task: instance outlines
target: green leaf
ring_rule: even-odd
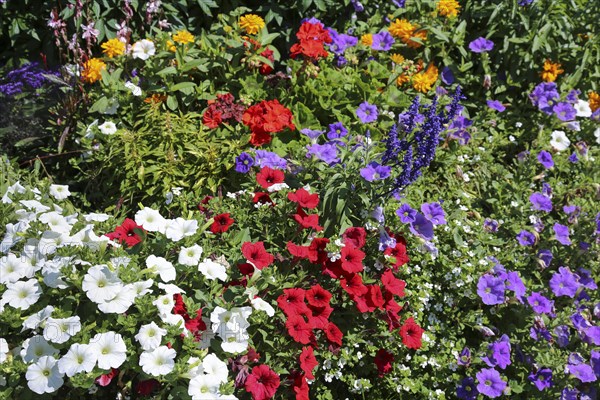
[[[109,101],[107,97],[102,97],[96,101],[90,108],[88,111],[89,113],[98,112],[102,113],[107,109],[109,105]]]
[[[170,87],[170,90],[173,91],[183,91],[186,89],[192,89],[196,87],[196,84],[193,82],[188,82],[181,82]]]

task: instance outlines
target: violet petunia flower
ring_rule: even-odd
[[[552,378],[552,371],[548,368],[543,368],[534,373],[533,372],[528,376],[528,380],[534,384],[539,391],[542,391],[552,386],[553,385]]]
[[[572,243],[569,237],[569,228],[566,226],[561,224],[555,223],[553,227],[555,234],[556,239],[562,244],[568,246],[572,244]]]
[[[364,124],[377,121],[378,115],[378,110],[376,106],[367,102],[362,102],[356,110],[356,114],[361,122]]]
[[[550,169],[554,166],[554,162],[550,153],[544,150],[543,150],[538,153],[537,159],[546,169]]]
[[[550,249],[540,249],[537,255],[538,259],[538,260],[542,268],[548,268],[550,265],[553,259],[553,255]]]
[[[499,224],[498,221],[488,218],[487,217],[484,221],[483,227],[487,232],[494,233],[498,231]]]
[[[469,43],[469,48],[472,52],[476,53],[480,53],[487,52],[492,50],[494,46],[493,42],[485,38],[481,37],[478,37],[480,38],[474,40]]]
[[[517,272],[513,271],[508,271],[506,279],[506,288],[514,292],[519,302],[523,303],[523,298],[526,293],[526,288],[521,278]]]
[[[386,51],[390,50],[395,41],[391,34],[386,31],[382,31],[382,32],[372,35],[372,43],[371,48],[374,50]]]
[[[567,366],[568,370],[572,375],[583,383],[595,382],[597,378],[591,366],[587,364],[582,363],[575,365],[570,364]]]
[[[268,167],[274,169],[281,169],[283,170],[287,168],[287,161],[283,158],[277,154],[273,152],[262,150],[255,150],[256,158],[256,164],[260,167]]]
[[[553,106],[553,111],[556,115],[561,121],[570,121],[575,119],[577,113],[573,105],[569,103],[565,102],[560,102]]]
[[[505,284],[503,280],[494,276],[490,274],[484,274],[479,280],[477,286],[477,293],[481,298],[483,303],[487,305],[495,305],[504,303],[505,299]]]
[[[369,163],[367,167],[365,167],[360,170],[360,174],[366,181],[370,182],[383,180],[387,178],[391,175],[391,171],[392,167],[390,166],[383,166],[378,163],[373,161],[374,162]]]
[[[314,130],[306,128],[305,128],[300,131],[300,132],[308,137],[313,140],[320,136],[320,135],[324,133],[324,131],[318,130]]]
[[[499,112],[502,112],[506,110],[506,108],[500,101],[496,100],[487,100],[487,106],[490,108],[495,110]]]
[[[448,223],[445,219],[445,213],[440,204],[436,202],[430,203],[425,203],[421,205],[421,211],[425,217],[435,225],[443,225]]]
[[[511,347],[509,337],[503,334],[499,341],[493,343],[488,346],[488,355],[480,358],[490,367],[499,367],[502,369],[506,369],[507,366],[511,364]]]
[[[529,200],[532,205],[532,210],[536,210],[548,212],[551,212],[553,207],[551,199],[539,192],[536,192],[529,196]]]
[[[536,240],[535,236],[533,233],[523,230],[516,236],[518,241],[521,246],[532,246],[535,244]]]
[[[444,67],[442,70],[441,75],[441,79],[444,84],[449,85],[453,84],[455,80],[455,78],[452,71],[449,67]]]
[[[556,342],[557,343],[559,347],[566,347],[570,342],[570,328],[566,325],[560,325],[556,327],[555,326],[554,333],[556,337],[555,343]]]
[[[348,130],[343,126],[342,122],[337,122],[329,125],[329,130],[327,133],[327,138],[331,140],[332,139],[336,139],[344,137],[348,134]]]
[[[462,380],[460,384],[457,388],[456,393],[457,398],[463,400],[476,400],[479,393],[475,384],[475,380],[471,377],[467,377]]]
[[[426,240],[432,240],[434,235],[433,232],[433,225],[422,213],[417,212],[415,216],[415,220],[410,224],[410,231],[417,236],[422,238]]]
[[[554,306],[554,302],[548,299],[544,296],[537,292],[533,292],[527,299],[528,304],[530,305],[535,313],[540,314],[544,313],[547,314],[551,314]]]
[[[411,223],[415,221],[417,211],[412,208],[407,204],[405,203],[401,205],[401,206],[397,211],[396,209],[396,214],[399,216],[402,223]]]
[[[484,368],[476,374],[477,381],[479,382],[477,386],[477,390],[482,394],[488,397],[493,398],[500,397],[507,386],[506,382],[502,380],[499,372],[492,368]]]
[[[308,145],[307,148],[308,150],[306,156],[308,158],[314,156],[318,159],[330,165],[332,165],[340,161],[338,157],[337,148],[334,143],[327,143],[322,145],[318,144]]]
[[[235,165],[235,169],[237,172],[244,173],[244,174],[249,172],[251,168],[254,164],[254,160],[251,155],[245,152],[242,152],[237,158],[236,156]]]
[[[581,285],[577,280],[576,275],[572,273],[569,269],[564,267],[560,267],[559,272],[554,274],[550,280],[549,285],[556,297],[567,296],[573,298]]]
[[[469,348],[465,346],[459,355],[459,356],[457,360],[457,364],[463,366],[467,367],[470,365],[471,361],[471,352]]]

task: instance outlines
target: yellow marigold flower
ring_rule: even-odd
[[[402,73],[404,74],[399,75],[396,80],[396,84],[399,86],[401,86],[408,82],[410,80],[409,76],[406,73]]]
[[[247,34],[256,34],[265,27],[265,23],[262,17],[254,14],[247,14],[239,18],[241,19],[239,21],[240,28],[244,29]]]
[[[362,35],[360,40],[361,44],[371,47],[373,41],[372,34],[364,34],[366,35]]]
[[[456,17],[460,8],[460,6],[457,0],[440,0],[437,5],[437,9],[440,15],[445,16],[449,18]]]
[[[557,79],[558,75],[564,73],[564,71],[561,67],[561,63],[554,63],[547,59],[544,64],[542,72],[540,74],[543,80],[547,82],[553,82]]]
[[[408,20],[404,19],[397,19],[391,23],[388,30],[391,35],[398,38],[405,39],[409,39],[413,34],[417,27],[411,24]]]
[[[413,40],[413,38],[417,38],[424,42],[427,40],[427,31],[423,30],[421,30],[414,33],[411,38],[406,39],[408,40],[402,39],[404,43],[408,45],[408,47],[413,48],[418,48],[422,46],[422,43],[417,41]]]
[[[414,75],[412,82],[414,89],[423,93],[427,93],[431,89],[433,85],[437,80],[438,76],[438,69],[431,64],[427,69],[427,70]]]
[[[169,51],[174,52],[176,51],[176,47],[173,41],[169,40],[167,40],[166,44],[167,48]]]
[[[395,53],[390,56],[390,59],[396,64],[402,64],[405,60],[405,58],[400,54]]]
[[[101,60],[97,58],[92,58],[85,62],[83,66],[84,68],[81,75],[84,81],[89,83],[93,83],[101,79],[101,71],[106,68],[106,64]]]
[[[588,99],[589,105],[593,113],[594,112],[600,108],[600,95],[594,91],[590,91],[588,94]]]
[[[180,30],[174,35],[173,36],[173,41],[177,43],[184,44],[193,43],[195,39],[195,38],[189,31],[185,30]]]
[[[125,44],[117,38],[113,38],[105,42],[101,45],[104,54],[111,58],[121,55],[125,53]]]

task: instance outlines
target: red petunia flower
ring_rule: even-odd
[[[351,274],[346,277],[340,279],[340,284],[343,289],[352,296],[361,296],[367,293],[368,290],[366,286],[363,284],[361,276],[358,274]]]
[[[188,319],[189,319],[189,317],[186,306],[184,302],[182,294],[176,293],[173,295],[174,301],[174,306],[172,312],[176,315],[180,315],[183,317],[184,321]]]
[[[133,219],[126,218],[121,225],[115,228],[115,231],[104,235],[110,239],[118,241],[122,243],[124,242],[127,246],[132,247],[141,242],[142,238],[135,232],[135,228],[145,232],[142,226],[137,225]]]
[[[218,215],[214,217],[214,221],[210,228],[210,230],[213,234],[226,232],[229,228],[234,222],[234,219],[230,218],[230,213],[224,213]]]
[[[268,193],[264,192],[255,192],[252,201],[256,204],[263,204],[273,206],[275,206],[275,204]]]
[[[387,248],[384,252],[385,255],[395,258],[395,262],[393,265],[395,269],[409,262],[409,259],[406,248],[406,240],[402,237],[396,237],[396,246],[392,248]]]
[[[382,308],[385,302],[379,285],[367,285],[368,291],[366,297],[366,301],[369,308]]]
[[[308,258],[309,252],[309,246],[303,246],[297,245],[291,242],[288,242],[286,246],[291,255],[295,257],[302,258]]]
[[[271,264],[274,260],[274,256],[267,252],[264,247],[264,243],[261,241],[255,243],[245,242],[242,246],[242,253],[247,260],[256,266],[257,269],[261,270]]]
[[[284,293],[280,295],[277,299],[278,306],[282,309],[287,316],[293,315],[304,314],[308,312],[308,309],[304,301],[305,297],[305,290],[300,288],[287,288],[289,289],[284,289]]]
[[[262,187],[266,189],[275,184],[282,183],[284,182],[285,175],[282,171],[274,169],[267,167],[263,167],[259,173],[256,176],[257,183]]]
[[[299,206],[309,209],[313,209],[317,207],[319,203],[319,197],[317,193],[311,194],[303,188],[299,188],[296,192],[292,192],[288,193],[288,199],[293,202],[298,203]]]
[[[160,387],[160,382],[155,379],[150,379],[146,380],[140,381],[135,385],[135,393],[141,396],[148,396],[151,394]]]
[[[365,293],[364,295],[356,296],[351,296],[351,298],[355,303],[355,305],[359,311],[359,312],[363,313],[370,312],[374,311],[377,308],[369,304],[367,300],[367,296]]]
[[[245,383],[245,387],[246,391],[252,394],[253,400],[267,400],[273,398],[280,384],[280,377],[266,365],[262,364],[253,368]]]
[[[317,231],[322,231],[323,227],[318,224],[318,218],[319,218],[317,214],[313,214],[309,215],[305,213],[303,209],[298,204],[297,209],[297,213],[292,216],[295,220],[301,227],[306,229],[311,228]]]
[[[314,238],[311,243],[308,247],[308,255],[309,261],[316,264],[320,264],[324,262],[328,259],[326,247],[329,242],[329,238]]]
[[[342,343],[343,334],[339,328],[334,323],[330,322],[329,322],[325,330],[325,333],[328,340],[332,343],[338,344],[341,347]]]
[[[351,273],[357,273],[363,271],[364,268],[362,262],[365,256],[365,253],[358,249],[350,245],[347,245],[342,248],[341,253],[342,267],[346,272]]]
[[[104,387],[109,385],[113,379],[113,378],[117,376],[120,370],[113,368],[112,367],[110,372],[106,374],[103,374],[96,378],[95,382],[99,385]]]
[[[286,327],[290,336],[297,342],[302,344],[306,344],[310,343],[314,341],[314,335],[311,327],[309,323],[305,321],[303,317],[299,315],[292,315],[288,317],[286,323]]]
[[[208,195],[203,198],[203,199],[198,205],[197,207],[200,212],[205,213],[209,210],[205,207],[213,197]]]
[[[314,329],[322,329],[324,330],[329,322],[329,318],[334,308],[328,305],[324,307],[315,307],[309,305],[308,307],[312,314],[309,320],[310,325]]]
[[[238,263],[237,266],[239,270],[242,275],[246,275],[250,277],[252,276],[254,272],[254,266],[253,268],[252,264],[246,263]]]
[[[294,378],[294,391],[296,395],[295,400],[310,400],[309,397],[309,387],[308,383],[306,379],[303,375],[299,375],[295,380]]]
[[[406,284],[406,282],[402,280],[396,278],[391,270],[386,270],[382,276],[382,282],[386,290],[391,293],[398,296],[402,297],[406,296],[404,291]]]
[[[306,378],[314,380],[315,378],[312,372],[314,368],[318,365],[318,361],[317,361],[312,347],[303,347],[300,357],[300,366],[306,375]]]
[[[394,360],[393,354],[389,352],[384,349],[379,349],[375,357],[374,361],[377,367],[379,374],[379,378],[388,373],[392,371],[392,364]]]
[[[306,298],[309,304],[314,307],[325,307],[329,306],[329,303],[331,299],[332,295],[331,293],[319,285],[313,285],[310,289],[306,291]]]
[[[400,333],[404,345],[411,349],[418,349],[423,345],[421,340],[424,330],[416,323],[412,317],[409,317],[404,323],[400,329]]]
[[[185,304],[182,295],[178,293],[173,295],[174,299],[174,303],[173,312],[176,315],[180,315],[183,317],[185,326],[188,331],[193,335],[196,341],[199,341],[202,333],[204,331],[208,328],[202,318],[202,307],[196,313],[196,318],[190,318]]]
[[[351,244],[352,246],[360,249],[365,245],[366,241],[366,232],[364,228],[360,227],[348,227],[342,235],[345,244]]]
[[[332,261],[326,258],[322,265],[322,273],[334,279],[339,279],[348,273],[344,270],[343,271],[341,260]]]

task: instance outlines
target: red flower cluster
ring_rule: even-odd
[[[305,229],[311,228],[317,231],[323,230],[323,227],[318,224],[319,214],[312,214],[308,215],[303,209],[303,207],[310,209],[316,208],[319,202],[318,194],[311,194],[303,188],[302,188],[294,192],[288,193],[288,199],[293,202],[297,203],[297,212],[292,216],[301,227]]]
[[[185,327],[194,337],[195,341],[200,341],[202,332],[208,328],[202,318],[202,308],[197,310],[195,318],[190,318],[185,303],[184,303],[182,295],[177,293],[173,295],[175,303],[173,309],[173,313],[177,315],[181,315],[184,319]]]
[[[272,139],[271,134],[279,132],[287,127],[292,130],[296,128],[292,121],[292,115],[291,111],[281,104],[276,100],[263,101],[250,107],[243,113],[242,122],[249,127],[252,133],[250,143],[255,146],[259,146],[270,143]]]
[[[324,29],[323,25],[320,23],[316,23],[304,22],[296,34],[299,41],[290,48],[292,58],[296,58],[298,55],[302,55],[313,60],[315,60],[321,57],[327,57],[328,53],[324,47],[324,43],[331,43],[332,41],[331,37],[328,31]]]
[[[210,230],[213,234],[226,232],[229,228],[234,222],[234,219],[230,218],[230,213],[224,213],[218,215],[214,217],[214,222],[210,225]]]
[[[214,129],[224,122],[230,122],[233,120],[241,122],[245,107],[241,104],[236,103],[232,94],[228,93],[217,95],[217,100],[211,100],[208,107],[203,115],[203,124],[209,128]]]
[[[273,398],[280,384],[280,378],[269,366],[262,364],[252,368],[251,372],[246,379],[245,386],[246,391],[252,394],[253,400],[267,400]]]
[[[142,226],[137,225],[135,221],[131,219],[126,218],[123,223],[119,226],[115,228],[115,231],[105,234],[109,239],[117,241],[121,243],[125,243],[127,246],[132,247],[141,242],[142,238],[134,230],[138,229],[145,232]]]

